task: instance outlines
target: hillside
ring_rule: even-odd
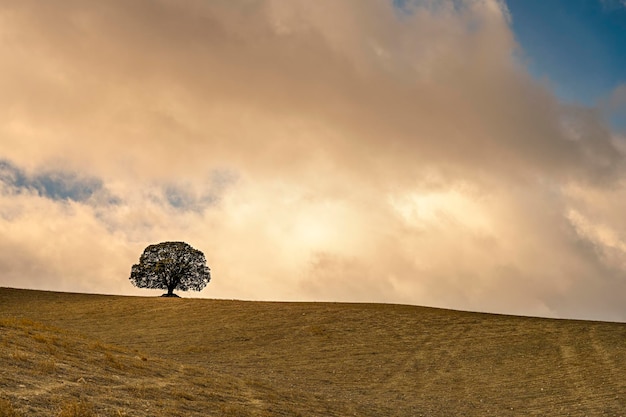
[[[481,314],[400,305],[248,302],[219,300],[148,298],[58,293],[0,288],[0,415],[119,416],[314,416],[460,416],[626,416],[626,324],[543,319]]]

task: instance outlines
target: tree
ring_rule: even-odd
[[[132,266],[129,280],[138,288],[163,289],[168,291],[162,296],[175,297],[174,290],[185,291],[189,290],[200,291],[210,282],[210,271],[203,253],[184,242],[164,242],[152,245],[146,248],[140,258],[139,263]]]

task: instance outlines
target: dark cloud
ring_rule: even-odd
[[[216,205],[220,200],[224,192],[236,183],[236,175],[232,172],[221,170],[217,170],[211,174],[208,181],[199,185],[195,183],[186,182],[172,183],[168,184],[163,187],[164,198],[170,206],[176,209],[201,212],[208,207]]]

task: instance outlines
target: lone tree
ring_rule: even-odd
[[[164,242],[151,245],[146,248],[140,258],[139,263],[132,266],[129,280],[138,288],[161,289],[168,290],[164,297],[177,297],[173,291],[177,289],[183,291],[191,290],[200,291],[210,282],[210,271],[203,253],[184,242]]]

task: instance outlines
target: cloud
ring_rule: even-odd
[[[617,86],[609,95],[599,102],[599,107],[603,114],[611,123],[615,128],[623,134],[626,128],[626,85],[622,84]]]
[[[626,7],[626,1],[624,0],[600,0],[600,2],[605,10],[611,11],[617,9]]]
[[[164,196],[167,202],[173,207],[180,210],[192,210],[200,212],[209,206],[217,204],[222,195],[228,188],[236,183],[236,175],[231,172],[218,170],[211,174],[208,184],[204,184],[200,187],[196,184],[188,182],[170,183],[164,186]]]
[[[626,311],[617,294],[624,294],[625,227],[617,200],[625,192],[623,140],[608,129],[598,110],[564,105],[520,65],[508,13],[502,2],[485,0],[392,2],[388,1],[280,1],[70,1],[53,7],[31,0],[0,4],[2,87],[0,125],[3,183],[22,191],[1,193],[0,244],[6,251],[0,263],[4,285],[139,294],[128,282],[130,267],[149,243],[183,239],[206,254],[213,273],[212,283],[201,295],[234,298],[288,300],[379,301],[548,316],[625,319]],[[105,191],[115,198],[115,204],[93,199]]]

